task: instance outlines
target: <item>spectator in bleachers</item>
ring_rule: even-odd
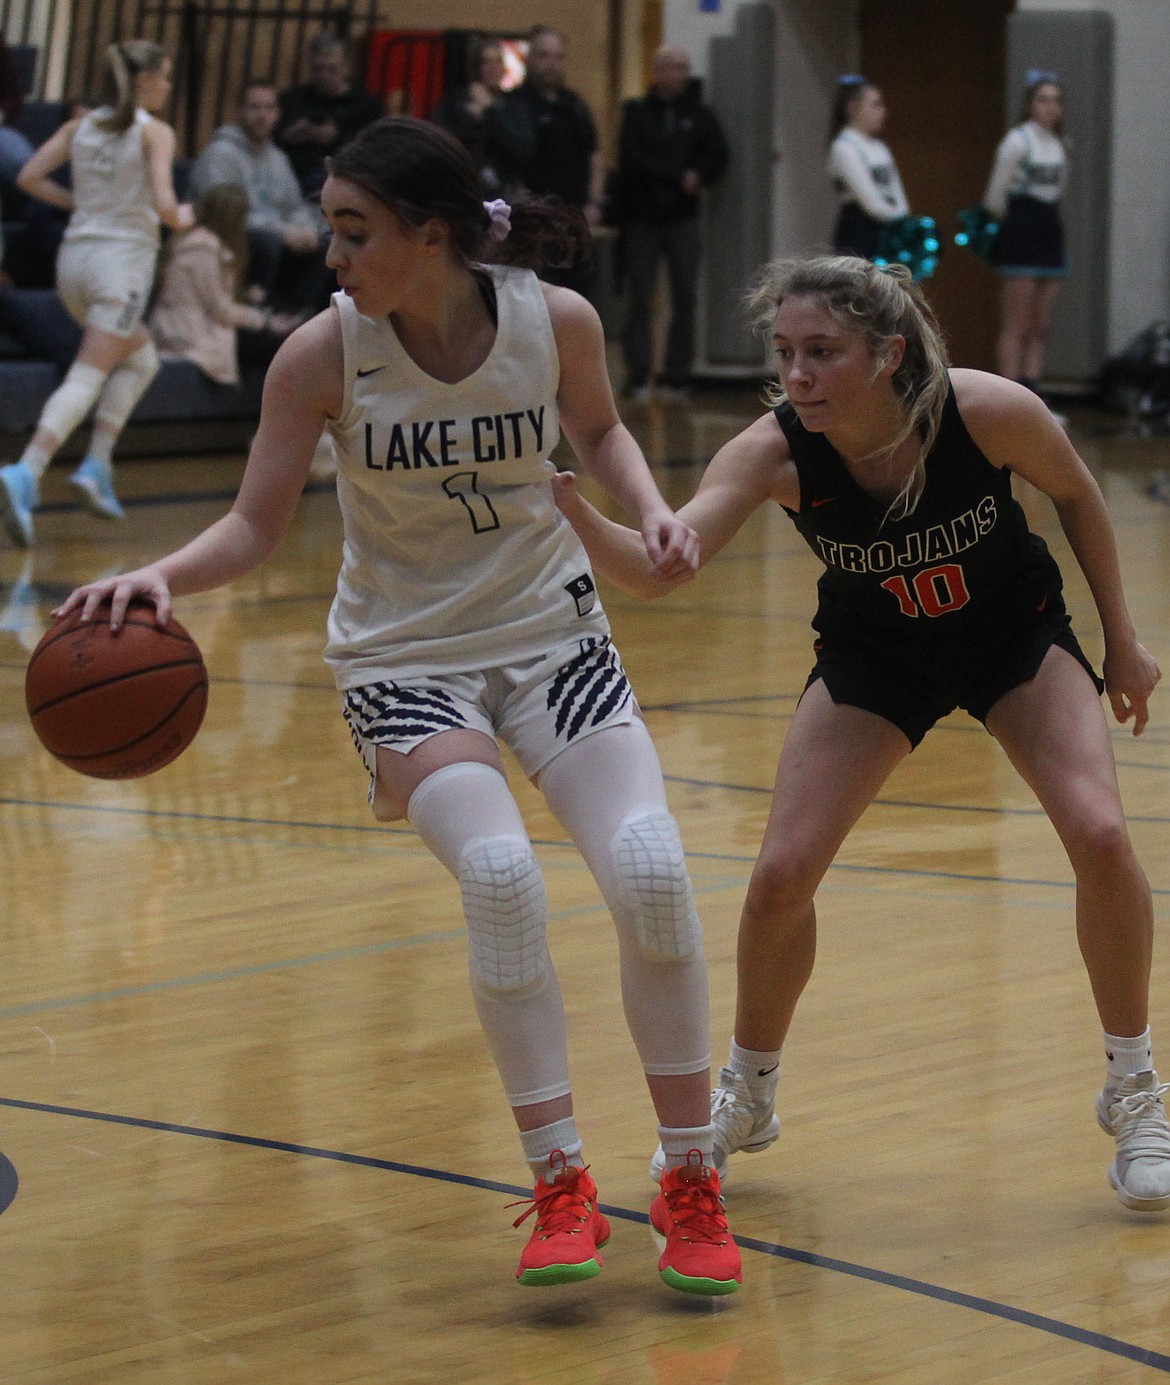
[[[505,66],[502,46],[497,40],[479,39],[471,45],[468,65],[469,81],[446,92],[430,115],[432,120],[456,136],[468,151],[480,174],[486,199],[501,196],[503,186],[500,174],[494,166],[490,143],[490,120],[493,108],[501,97]]]
[[[590,229],[601,225],[605,172],[592,113],[582,97],[566,85],[566,40],[558,30],[539,25],[530,32],[525,81],[516,89],[505,94],[493,109],[491,123],[491,149],[506,187],[554,196],[583,212]],[[587,294],[591,280],[590,266],[579,264],[567,270],[546,272],[544,278]]]
[[[280,113],[275,89],[270,82],[252,80],[246,85],[236,121],[219,127],[191,170],[190,195],[197,200],[213,184],[231,183],[244,189],[248,199],[247,235],[249,249],[248,282],[263,305],[286,311],[322,308],[327,300],[330,274],[325,264],[325,225],[318,209],[309,204],[302,194],[289,158],[272,138]]]
[[[21,169],[34,152],[33,145],[15,125],[24,99],[24,91],[12,53],[4,39],[0,35],[0,195],[12,188]]]
[[[275,134],[276,142],[288,155],[305,197],[316,197],[325,179],[325,157],[337,152],[353,135],[385,114],[381,98],[353,84],[350,58],[346,41],[330,30],[317,35],[309,44],[307,81],[279,93],[280,114]]]
[[[34,542],[33,512],[39,502],[39,480],[55,454],[93,408],[95,420],[87,455],[69,479],[93,513],[116,520],[124,515],[113,488],[111,456],[118,437],[160,364],[143,319],[154,277],[162,223],[180,231],[194,224],[192,208],[177,201],[173,183],[174,131],[152,113],[165,109],[171,90],[171,61],[163,49],[150,41],[132,40],[111,44],[107,51],[107,100],[84,119],[67,121],[27,162],[18,178],[24,192],[72,212],[57,263],[57,288],[64,305],[85,331],[75,360],[43,408],[35,431],[18,462],[0,469],[0,520],[17,545],[28,548]],[[73,191],[63,188],[51,175],[68,162],[71,166]]]
[[[280,339],[302,320],[296,315],[279,314],[240,301],[248,252],[246,228],[248,205],[246,192],[235,184],[214,184],[203,192],[195,205],[195,227],[171,241],[164,253],[156,298],[148,326],[162,358],[189,359],[214,381],[232,386],[240,383],[238,328],[267,336],[271,355]]]

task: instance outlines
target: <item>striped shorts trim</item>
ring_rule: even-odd
[[[342,710],[358,750],[371,776],[376,771],[376,748],[380,745],[405,754],[443,730],[473,729],[509,746],[531,778],[572,742],[608,726],[626,724],[641,716],[617,651],[608,636],[581,639],[541,657],[512,665],[466,673],[437,674],[407,681],[379,680],[342,693]]]

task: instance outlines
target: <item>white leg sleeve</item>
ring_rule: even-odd
[[[108,377],[98,399],[95,423],[107,432],[119,435],[160,367],[160,360],[153,342],[147,342],[118,366]]]
[[[553,812],[582,852],[614,917],[619,939],[623,1000],[627,1021],[647,1074],[680,1075],[706,1070],[710,1062],[707,977],[699,924],[678,828],[668,809],[657,755],[648,732],[639,722],[595,732],[562,752],[542,772],[539,783]]]
[[[96,367],[76,362],[69,369],[60,385],[45,403],[38,425],[53,435],[63,444],[86,416],[98,398],[107,379],[107,375]]]
[[[469,934],[469,969],[476,1008],[511,1106],[528,1105],[566,1095],[570,1090],[563,1003],[546,942],[547,908],[544,883],[519,811],[501,773],[485,764],[465,762],[443,767],[424,780],[411,795],[406,816],[425,844],[458,880]]]

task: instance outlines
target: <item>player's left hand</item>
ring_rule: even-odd
[[[1148,700],[1161,677],[1161,670],[1153,657],[1138,641],[1134,641],[1122,651],[1107,650],[1104,659],[1103,670],[1107,694],[1117,721],[1123,725],[1133,718],[1133,735],[1141,735],[1148,721]]]
[[[700,549],[698,534],[668,508],[664,507],[650,513],[643,518],[641,531],[646,550],[658,576],[664,580],[687,579],[698,571]]]

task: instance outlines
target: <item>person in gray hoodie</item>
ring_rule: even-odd
[[[272,137],[280,114],[275,88],[265,81],[251,81],[245,86],[236,120],[217,129],[191,169],[190,195],[197,199],[213,184],[239,185],[247,194],[249,205],[247,229],[249,248],[248,282],[254,296],[269,306],[292,312],[323,307],[328,298],[330,273],[325,264],[325,226],[319,210],[305,200],[287,154],[276,145]]]

